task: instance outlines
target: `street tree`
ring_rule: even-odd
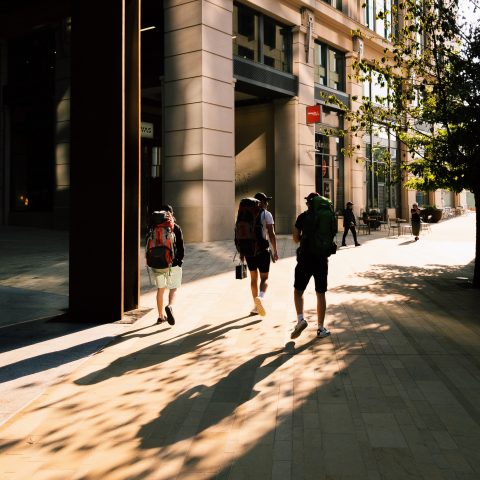
[[[331,95],[326,102],[334,103],[344,109],[347,127],[345,133],[350,132],[353,140],[344,150],[360,162],[364,156],[362,138],[378,129],[394,134],[403,145],[401,158],[392,158],[390,150],[382,149],[383,163],[390,182],[401,182],[405,188],[428,192],[443,189],[459,192],[465,189],[473,192],[476,206],[476,255],[474,269],[473,286],[480,289],[480,178],[480,28],[478,22],[469,22],[478,10],[474,0],[469,0],[463,15],[457,0],[401,0],[392,3],[390,11],[377,12],[377,18],[385,23],[390,34],[383,40],[371,32],[372,37],[384,42],[383,54],[374,58],[358,58],[353,63],[353,76],[357,82],[375,82],[377,95],[352,97],[352,106],[348,108]],[[360,39],[366,40],[366,30],[351,32]]]

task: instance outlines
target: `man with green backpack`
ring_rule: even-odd
[[[297,324],[291,334],[292,339],[296,339],[308,325],[303,313],[304,307],[303,294],[312,276],[315,282],[315,288],[317,299],[317,337],[322,338],[331,334],[324,326],[326,307],[325,293],[327,290],[328,258],[331,254],[336,252],[336,245],[334,239],[337,232],[336,218],[330,200],[321,196],[316,192],[312,192],[305,198],[308,209],[297,217],[293,234],[294,243],[301,244],[297,250],[297,264],[295,269],[294,298],[297,317]]]

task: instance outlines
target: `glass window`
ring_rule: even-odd
[[[392,28],[394,19],[392,11],[392,0],[367,0],[364,4],[364,24],[370,29],[374,31],[381,36],[385,38],[390,38],[393,30]],[[380,13],[382,18],[378,17]]]
[[[340,11],[342,11],[342,0],[322,0],[326,3],[329,4],[333,7]]]
[[[400,199],[400,186],[396,180],[398,173],[397,142],[395,136],[384,127],[375,124],[373,134],[365,136],[366,144],[366,163],[367,201],[366,203],[367,209],[378,209],[383,212],[387,208],[395,208],[399,207]]]
[[[324,85],[336,90],[345,91],[345,57],[344,53],[335,50],[325,44],[319,42],[315,42],[314,55],[314,74],[315,76],[314,81],[320,85]]]
[[[291,65],[292,49],[291,30],[287,27],[278,23],[273,19],[240,4],[235,3],[233,13],[233,54],[246,59],[263,64],[281,71],[290,73],[292,69]]]
[[[388,97],[389,91],[387,83],[383,77],[378,72],[371,70],[369,77],[365,78],[363,82],[363,95],[373,102],[379,104],[383,104],[387,105],[388,101]]]

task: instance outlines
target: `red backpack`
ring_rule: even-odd
[[[174,226],[174,217],[168,211],[156,211],[151,214],[150,224],[146,238],[146,245],[145,249],[147,266],[152,268],[161,269],[170,268],[176,255],[176,241],[175,234],[173,230]]]

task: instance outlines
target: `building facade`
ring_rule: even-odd
[[[406,217],[413,202],[444,206],[466,205],[464,197],[443,192],[420,193],[389,185],[389,172],[382,168],[382,154],[387,148],[394,158],[400,158],[402,148],[391,133],[383,130],[377,137],[359,139],[341,135],[345,122],[341,110],[325,103],[325,96],[332,95],[350,107],[352,96],[379,94],[375,78],[360,85],[351,76],[354,58],[381,56],[389,25],[375,17],[378,10],[389,9],[388,1],[316,0],[122,0],[112,5],[92,1],[27,0],[20,4],[11,0],[0,5],[0,224],[70,229],[71,302],[81,312],[83,289],[78,279],[87,277],[90,266],[80,259],[87,251],[93,262],[105,262],[105,254],[95,254],[98,244],[91,232],[111,231],[114,242],[106,263],[119,282],[112,285],[112,301],[117,306],[111,317],[117,318],[138,302],[139,243],[150,212],[169,202],[189,242],[233,239],[233,225],[239,199],[261,190],[274,197],[271,205],[278,233],[290,233],[297,214],[305,208],[304,196],[314,190],[331,199],[339,213],[348,199],[354,202],[357,216],[362,210],[396,208],[398,215]],[[341,148],[360,141],[359,158],[345,157]],[[362,41],[351,35],[357,28],[369,30],[373,37]],[[318,108],[316,121],[307,120],[307,108]]]

